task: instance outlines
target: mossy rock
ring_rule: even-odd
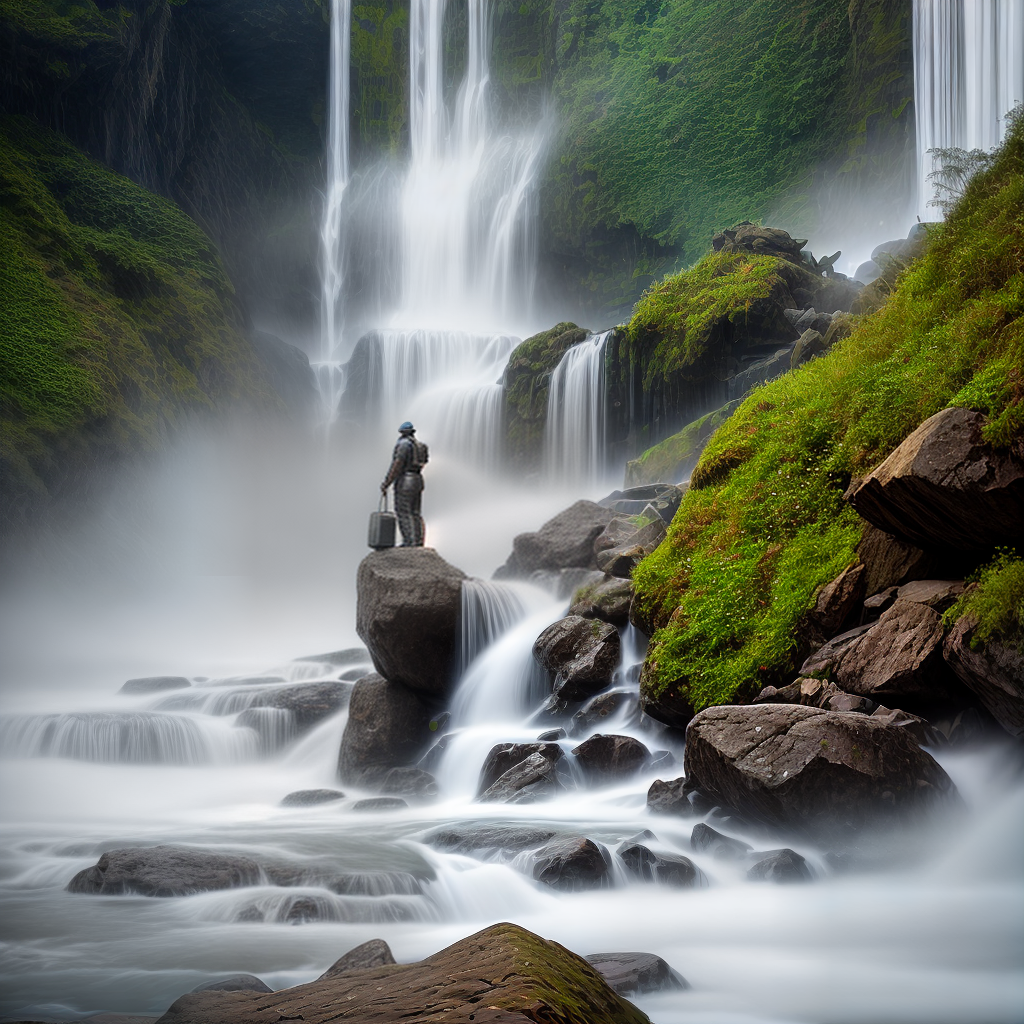
[[[546,423],[548,391],[551,374],[567,350],[587,338],[590,332],[570,322],[562,322],[523,341],[511,354],[504,375],[507,456],[513,465],[525,470],[538,470],[540,465]]]

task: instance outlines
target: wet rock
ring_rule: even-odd
[[[574,891],[597,888],[607,883],[608,867],[605,849],[588,838],[576,836],[554,838],[536,853],[533,868],[533,878],[562,891]]]
[[[616,546],[600,550],[596,553],[597,567],[610,576],[629,579],[633,569],[641,560],[656,549],[664,539],[667,533],[666,525],[660,516],[650,520],[630,537]]]
[[[863,529],[861,541],[857,548],[857,555],[866,568],[865,593],[875,594],[891,586],[897,586],[912,580],[922,579],[934,574],[937,557],[867,523]]]
[[[381,793],[389,795],[399,795],[406,796],[420,800],[430,800],[438,797],[439,789],[435,777],[428,772],[416,767],[404,766],[391,769],[383,778],[380,785]]]
[[[517,803],[529,803],[549,798],[563,788],[555,772],[554,762],[542,753],[534,753],[504,773],[477,798],[483,802]]]
[[[261,884],[263,872],[259,863],[245,856],[186,847],[162,845],[150,848],[123,848],[104,853],[95,865],[77,873],[66,887],[67,892],[96,895],[123,895],[132,894],[156,897],[171,897]]]
[[[294,925],[298,925],[322,921],[330,921],[335,919],[334,909],[331,903],[323,897],[315,896],[297,896],[287,901],[277,916],[279,922]]]
[[[292,807],[300,807],[311,806],[336,801],[344,798],[345,794],[339,790],[327,789],[298,790],[285,796],[281,802],[281,806]]]
[[[562,748],[555,742],[538,742],[534,743],[513,743],[499,744],[491,748],[482,767],[478,787],[478,796],[487,790],[503,775],[514,767],[520,764],[533,754],[539,754],[553,763],[563,756]]]
[[[671,683],[655,692],[648,682],[651,673],[654,667],[649,657],[645,659],[640,678],[640,707],[643,713],[663,724],[678,729],[684,729],[696,713],[691,704],[679,691],[678,683]]]
[[[294,686],[282,687],[256,694],[250,704],[250,708],[273,708],[291,712],[296,730],[302,733],[347,706],[353,688],[350,683],[338,681],[299,684]]]
[[[616,515],[595,539],[593,545],[595,556],[599,557],[605,552],[612,549],[625,547],[634,543],[641,526],[635,517],[624,515]]]
[[[445,561],[432,548],[396,548],[372,553],[361,562],[357,576],[357,632],[368,648],[377,672],[389,681],[434,696],[445,696],[453,686],[456,655],[459,639],[462,583],[466,575]]]
[[[780,688],[772,686],[765,687],[754,700],[754,704],[775,703],[797,704],[834,711],[858,712],[870,715],[878,705],[870,699],[847,693],[833,683],[814,677],[801,677],[792,683]]]
[[[944,643],[943,654],[947,663],[960,680],[973,692],[996,721],[1012,736],[1024,736],[1024,653],[996,639],[980,642],[976,640],[977,620],[971,616],[964,616],[957,621]]]
[[[351,810],[359,812],[376,812],[398,810],[409,807],[407,801],[399,797],[387,796],[368,798],[357,801]]]
[[[362,970],[395,964],[395,960],[388,944],[383,939],[372,939],[350,950],[340,958],[319,977],[318,981],[336,977],[351,971]]]
[[[789,848],[754,854],[757,859],[747,872],[747,878],[754,881],[765,881],[780,884],[811,881],[812,874],[804,858]]]
[[[919,820],[922,813],[936,806],[960,803],[954,785],[939,765],[903,730],[866,715],[839,713],[791,705],[759,705],[740,707],[714,707],[701,712],[688,727],[684,765],[689,778],[721,803],[751,817],[826,840],[843,842],[874,822],[900,827]]]
[[[698,823],[691,832],[690,844],[692,849],[697,852],[705,853],[719,860],[741,860],[753,849],[750,845],[734,838],[724,835],[705,823]]]
[[[713,804],[683,776],[674,780],[668,781],[659,779],[654,781],[649,788],[647,798],[647,806],[650,813],[666,814],[687,817],[710,810]]]
[[[274,991],[259,978],[249,974],[237,974],[196,987],[192,992],[220,991],[270,993]]]
[[[876,621],[881,614],[887,610],[894,604],[899,592],[899,587],[891,586],[867,598],[863,603],[863,615],[865,620]]]
[[[658,991],[687,990],[690,984],[661,958],[653,954],[636,952],[588,954],[585,959],[591,963],[613,989],[621,995],[640,994]]]
[[[190,687],[191,683],[187,678],[178,676],[157,676],[128,679],[117,692],[127,694],[146,694]]]
[[[271,994],[212,992],[190,994],[179,998],[159,1021],[163,1024],[252,1024],[255,1020],[281,1021],[302,1019],[307,1024],[323,1024],[338,1020],[340,1006],[346,1019],[391,1024],[420,1020],[474,1021],[478,1024],[513,1024],[517,1021],[584,1021],[588,1024],[647,1024],[646,1016],[616,994],[589,963],[562,947],[512,924],[497,924],[473,935],[416,964],[390,964],[342,973]]]
[[[556,741],[565,738],[567,734],[565,729],[561,728],[556,728],[542,733],[537,737],[538,741],[547,742]]]
[[[328,664],[336,668],[353,665],[366,665],[370,663],[369,653],[365,648],[355,647],[342,650],[306,656],[294,659],[297,662],[311,662]]]
[[[556,570],[566,568],[597,569],[593,548],[594,541],[615,514],[591,501],[581,500],[548,521],[537,532],[520,534],[513,540],[513,551],[504,565],[495,572],[494,579],[528,578],[536,570]]]
[[[673,753],[667,750],[657,750],[651,753],[651,758],[646,767],[649,770],[668,771],[678,767],[679,763]]]
[[[625,708],[632,708],[638,711],[638,698],[636,692],[629,690],[615,690],[593,696],[571,719],[571,730],[574,735],[581,735],[598,726]]]
[[[864,598],[867,572],[865,565],[857,564],[846,569],[835,579],[826,585],[818,592],[814,608],[806,615],[813,630],[824,640],[837,635],[859,609]]]
[[[628,623],[629,609],[633,595],[632,583],[626,579],[621,579],[605,574],[600,581],[580,588],[574,593],[568,614],[589,618],[599,619],[617,626],[624,626]]]
[[[635,877],[644,881],[664,883],[677,888],[691,888],[697,884],[701,876],[698,870],[690,859],[680,855],[655,853],[640,843],[626,843],[617,852],[631,874]]]
[[[597,503],[621,515],[632,516],[640,514],[648,506],[654,509],[667,525],[671,522],[681,502],[684,492],[683,488],[673,484],[661,482],[653,482],[614,491]]]
[[[530,582],[541,589],[549,590],[557,599],[569,599],[580,588],[599,581],[604,578],[605,574],[595,569],[569,568],[560,570],[538,570],[530,574],[528,578]]]
[[[340,780],[355,785],[377,785],[392,768],[412,765],[428,746],[433,735],[428,725],[432,719],[431,709],[419,694],[399,684],[390,682],[377,675],[371,675],[356,683],[350,699],[349,713],[340,748],[338,769]]]
[[[650,761],[650,752],[644,744],[630,736],[596,734],[572,750],[585,775],[589,780],[600,783],[615,782],[629,777],[642,769]]]
[[[534,657],[541,665],[556,676],[554,695],[561,701],[581,701],[609,685],[620,658],[620,643],[618,631],[610,624],[577,616],[569,616],[551,625],[540,634],[533,647]]]
[[[981,437],[986,417],[965,408],[943,409],[922,423],[882,464],[848,490],[846,497],[862,517],[884,530],[921,547],[983,552],[997,545],[1017,543],[1024,534],[1024,452],[994,448]]]
[[[367,664],[342,672],[337,678],[341,681],[354,682],[372,673],[371,665]]]
[[[425,836],[423,841],[434,848],[455,853],[478,853],[499,850],[514,853],[538,847],[552,839],[555,834],[554,830],[531,826],[523,826],[499,823],[460,824],[434,829]]]

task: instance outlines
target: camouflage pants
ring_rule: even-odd
[[[403,540],[403,546],[424,546],[424,522],[420,513],[423,484],[422,476],[418,473],[404,473],[397,480],[394,486],[396,515]]]

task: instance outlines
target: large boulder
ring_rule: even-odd
[[[630,736],[596,734],[572,750],[587,780],[598,782],[614,782],[631,776],[642,769],[651,759],[650,751],[643,743]]]
[[[354,785],[371,786],[379,785],[392,768],[413,765],[435,736],[430,730],[431,708],[420,695],[413,690],[374,674],[356,682],[349,703],[349,714],[339,752],[338,773],[341,780]]]
[[[610,685],[620,657],[620,638],[615,626],[598,620],[571,615],[554,623],[542,632],[535,642],[533,649],[534,658],[555,677],[555,695],[561,701],[582,701]]]
[[[984,552],[1000,544],[1016,544],[1024,534],[1024,451],[996,449],[981,437],[986,417],[966,408],[945,409],[926,420],[878,467],[848,490],[847,498],[862,517],[882,529],[920,547]]]
[[[977,620],[968,614],[958,619],[945,641],[943,651],[945,660],[962,682],[975,693],[980,701],[1001,726],[1014,737],[1024,735],[1024,653],[1008,644],[992,638],[983,643],[976,640]]]
[[[352,689],[351,682],[331,681],[306,683],[271,689],[256,694],[250,701],[249,708],[269,708],[290,711],[295,729],[302,733],[347,706]]]
[[[573,595],[569,611],[570,615],[599,619],[617,626],[625,626],[628,622],[630,605],[633,597],[633,588],[630,580],[605,574],[598,582],[587,584],[577,589]]]
[[[573,736],[581,735],[625,709],[629,709],[627,713],[630,721],[636,720],[639,710],[638,698],[635,691],[628,689],[618,689],[599,694],[591,699],[577,712],[572,717],[569,730]]]
[[[532,877],[562,891],[575,891],[600,887],[606,884],[609,872],[608,857],[605,849],[588,838],[577,836],[565,836],[552,839],[535,854]]]
[[[790,705],[712,707],[700,713],[688,726],[684,766],[688,778],[723,803],[756,819],[835,843],[853,838],[860,829],[876,822],[903,826],[918,819],[922,812],[938,804],[956,802],[956,789],[942,768],[903,730],[867,715],[835,712]]]
[[[537,532],[520,534],[513,540],[513,550],[505,564],[494,573],[494,579],[528,578],[534,571],[573,568],[597,569],[593,546],[595,540],[616,513],[588,500],[580,500],[547,522]]]
[[[804,857],[790,849],[786,848],[752,855],[757,858],[747,873],[747,878],[753,881],[765,881],[783,884],[809,881],[813,877]]]
[[[498,777],[478,798],[483,802],[496,802],[513,804],[530,803],[552,797],[563,788],[555,771],[555,762],[540,752],[531,754]]]
[[[687,697],[683,696],[682,691],[687,681],[685,678],[670,681],[667,685],[655,685],[652,680],[656,679],[657,665],[655,660],[656,656],[649,652],[641,670],[640,683],[640,708],[648,716],[665,725],[678,729],[685,729],[694,716],[695,712]]]
[[[590,953],[584,958],[593,965],[615,991],[623,995],[635,993],[639,994],[665,990],[684,990],[690,987],[689,983],[664,960],[654,954],[638,952]]]
[[[361,562],[357,576],[357,632],[368,648],[376,671],[390,681],[436,696],[446,695],[453,685],[458,651],[463,573],[449,564],[430,548],[409,547],[373,552]]]
[[[477,793],[482,794],[510,769],[521,763],[534,754],[540,754],[553,763],[563,756],[562,748],[555,742],[536,742],[534,743],[506,743],[495,745],[489,752],[481,769]]]
[[[810,631],[824,640],[837,635],[855,614],[859,612],[865,596],[867,571],[864,565],[859,563],[845,569],[838,577],[821,588],[817,593],[814,607],[807,613],[806,618]]]
[[[889,588],[912,580],[922,579],[934,573],[936,559],[934,554],[927,552],[865,522],[857,552],[858,558],[865,567],[864,592],[870,596]]]
[[[343,972],[269,994],[233,992],[192,993],[179,998],[159,1020],[159,1024],[252,1024],[263,1021],[303,1020],[306,1024],[326,1024],[342,1019],[380,1024],[407,1024],[412,1021],[476,1022],[480,1024],[524,1024],[528,1021],[584,1021],[588,1024],[650,1024],[647,1017],[613,991],[596,969],[579,956],[514,924],[495,924],[415,964],[386,964]]]
[[[616,852],[632,876],[641,880],[650,882],[655,881],[677,888],[690,888],[700,883],[704,878],[691,860],[684,856],[674,854],[656,853],[643,844],[630,842],[625,844]]]

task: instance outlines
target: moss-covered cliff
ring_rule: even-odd
[[[986,438],[995,445],[1009,445],[1024,434],[1024,121],[1019,113],[992,168],[976,177],[944,226],[934,229],[927,253],[905,273],[881,310],[868,316],[827,355],[757,390],[710,440],[666,540],[635,572],[638,611],[654,629],[641,685],[647,696],[681,701],[695,709],[751,698],[765,683],[776,683],[794,669],[798,622],[812,604],[816,590],[853,562],[863,523],[841,497],[850,479],[879,463],[927,417],[947,406],[969,407],[987,415]]]
[[[86,157],[63,137],[22,117],[0,121],[0,203],[2,210],[0,257],[0,428],[0,484],[5,518],[16,518],[94,469],[97,463],[152,449],[191,413],[218,409],[243,401],[267,410],[279,407],[264,366],[246,339],[231,285],[211,240],[173,204]]]

